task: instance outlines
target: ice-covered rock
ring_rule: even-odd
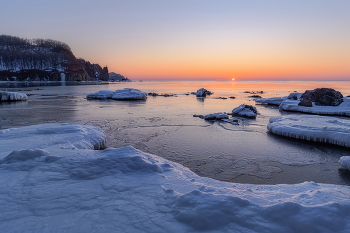
[[[300,98],[300,101],[298,105],[308,107],[312,107],[313,105],[320,106],[336,106],[340,105],[343,101],[343,95],[338,91],[333,90],[335,89],[329,88],[317,88],[317,89],[305,91]]]
[[[299,104],[299,100],[286,100],[282,102],[279,106],[280,109],[287,111],[291,111],[302,112],[311,114],[326,115],[337,115],[350,116],[350,98],[345,97],[340,105],[336,106],[318,106],[314,104],[313,105],[312,107],[308,107],[297,105]]]
[[[218,120],[227,119],[230,117],[227,114],[219,112],[220,113],[214,113],[206,115],[204,117],[205,120]]]
[[[0,91],[0,101],[18,101],[25,100],[27,99],[27,95],[23,93],[15,92]]]
[[[147,93],[141,91],[137,89],[129,88],[125,88],[121,90],[116,90],[113,94],[112,99],[117,100],[145,100],[147,97]]]
[[[111,99],[113,95],[114,91],[108,90],[100,90],[100,91],[93,93],[87,95],[87,99]]]
[[[83,130],[85,126],[49,124],[7,130],[12,134],[1,138],[0,147],[17,151],[10,154],[0,165],[0,232],[121,232],[144,233],[167,232],[171,233],[186,232],[206,232],[210,233],[233,232],[247,232],[251,233],[270,232],[323,232],[347,233],[350,225],[350,187],[309,182],[292,185],[258,185],[229,183],[198,176],[183,166],[154,155],[142,152],[131,147],[113,148],[102,150],[92,150],[85,148],[66,149],[46,144],[43,138],[50,136],[57,142],[67,142],[66,135],[82,127],[76,135],[84,135],[92,141],[100,141],[99,131],[91,130],[87,136]],[[18,143],[17,138],[27,138],[26,149],[19,150],[25,140]],[[43,149],[35,149],[39,145]]]
[[[271,118],[267,128],[272,133],[280,135],[294,138],[327,143],[334,144],[347,147],[350,147],[350,122],[347,120],[334,117],[323,116],[307,115],[293,115],[289,116],[280,116]]]
[[[239,116],[249,118],[256,118],[257,114],[257,110],[254,106],[250,105],[247,105],[243,104],[237,107],[232,110],[232,115],[235,116]]]
[[[197,90],[196,95],[198,97],[207,97],[205,96],[210,95],[213,93],[209,91],[204,88],[199,88],[201,89]]]
[[[288,100],[299,100],[299,99],[302,94],[303,93],[293,92],[295,93],[291,93],[287,96],[281,97],[263,98],[255,100],[255,102],[264,104],[277,105],[277,106],[281,104],[283,101]]]
[[[114,91],[106,90],[102,90],[95,93],[92,93],[87,95],[87,99],[105,99],[124,100],[143,100],[147,98],[147,93],[141,91],[137,89],[129,88],[125,88],[123,89]]]

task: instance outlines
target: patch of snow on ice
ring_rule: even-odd
[[[347,232],[350,226],[350,187],[307,182],[294,185],[257,185],[228,183],[198,176],[183,166],[151,154],[144,153],[131,147],[123,147],[118,149],[110,148],[104,150],[76,149],[62,149],[48,145],[42,151],[32,148],[42,144],[42,138],[36,137],[41,134],[45,137],[55,134],[57,142],[67,141],[64,133],[75,132],[80,126],[72,125],[41,125],[5,130],[1,136],[12,133],[11,139],[6,139],[13,149],[20,146],[16,138],[32,138],[31,143],[27,143],[25,149],[13,158],[16,162],[0,162],[0,228],[2,232],[129,232],[137,233],[185,232],[207,232],[211,233],[232,232]],[[89,131],[92,141],[98,141],[100,136],[98,131]],[[22,159],[26,154],[31,155],[29,159]],[[5,145],[2,140],[0,145]],[[39,130],[33,130],[36,126]]]
[[[267,128],[272,133],[280,135],[294,138],[327,143],[334,144],[347,147],[350,147],[350,122],[344,119],[326,116],[300,115],[294,115],[292,116],[280,116],[271,118]]]

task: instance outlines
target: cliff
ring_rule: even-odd
[[[5,35],[0,35],[0,81],[94,81],[99,80],[108,81],[108,67],[101,68],[98,64],[92,64],[86,60],[76,58],[67,44],[58,41],[47,39],[48,40],[40,39],[25,39],[17,37]]]

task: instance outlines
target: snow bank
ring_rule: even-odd
[[[13,92],[0,91],[0,101],[16,101],[25,100],[27,99],[27,95],[23,93]]]
[[[350,147],[350,122],[347,120],[334,117],[323,116],[303,115],[295,115],[291,116],[284,116],[274,117],[270,119],[270,124],[267,125],[267,129],[272,133],[284,136],[313,141],[334,144],[347,147]]]
[[[344,101],[339,105],[337,106],[318,106],[314,104],[313,105],[312,107],[299,106],[299,100],[289,100],[283,101],[279,107],[281,109],[287,111],[294,111],[313,114],[326,115],[339,115],[350,116],[350,98],[343,98]]]
[[[28,143],[25,152],[16,152],[0,163],[0,228],[2,232],[131,232],[135,233],[148,232],[156,233],[167,232],[267,232],[348,232],[350,225],[350,187],[307,182],[295,185],[256,185],[227,183],[197,176],[185,167],[156,156],[144,153],[131,147],[111,148],[97,151],[86,149],[61,149],[57,146],[49,146],[43,149],[32,148],[43,144],[37,136],[41,134],[45,137],[51,134],[56,136],[57,143],[66,141],[65,132],[81,130],[76,135],[86,136],[96,142],[101,138],[99,132],[89,128],[91,135],[87,136],[84,132],[85,126],[50,124],[19,128],[15,130],[11,129],[4,133],[12,133],[12,141],[7,137],[7,142],[11,144],[12,149],[19,149],[24,146],[16,142],[16,136],[20,138],[33,136],[33,147]],[[8,146],[1,140],[1,146]],[[30,159],[23,159],[27,154]]]
[[[277,105],[277,106],[281,104],[283,101],[288,100],[299,100],[302,93],[294,92],[295,93],[290,93],[288,96],[280,97],[264,98],[260,99],[256,99],[255,102],[263,104]]]
[[[102,90],[95,93],[92,93],[87,95],[87,99],[105,99],[124,100],[143,100],[147,98],[147,93],[141,91],[137,89],[129,88],[125,88],[123,89],[114,91],[106,90]]]

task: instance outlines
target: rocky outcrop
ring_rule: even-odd
[[[85,81],[108,80],[108,71],[107,67],[102,68],[96,64],[92,64],[82,59],[77,60],[70,48],[67,44],[55,40],[33,39],[33,40],[4,35],[0,35],[0,81]]]
[[[335,89],[329,88],[319,88],[312,90],[308,90],[303,93],[300,98],[299,106],[312,107],[313,103],[318,106],[336,106],[340,105],[343,101],[343,95],[338,91],[333,90]]]

